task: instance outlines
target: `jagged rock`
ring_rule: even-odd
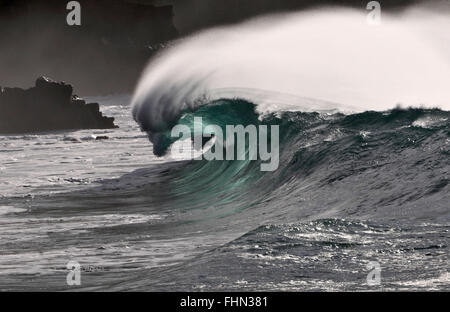
[[[69,84],[62,82],[57,82],[45,77],[39,77],[36,81],[35,86],[29,89],[13,88],[4,88],[0,87],[0,134],[13,133],[23,133],[70,129],[101,129],[116,128],[113,118],[103,116],[100,111],[98,103],[91,103],[87,104],[84,100],[73,94],[73,87]]]

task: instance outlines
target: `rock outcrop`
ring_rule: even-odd
[[[17,133],[29,133],[55,130],[74,129],[104,129],[117,127],[114,123],[114,118],[106,117],[100,112],[98,103],[91,103],[87,104],[84,100],[73,94],[73,87],[63,82],[57,82],[45,77],[41,77],[36,80],[35,86],[29,89],[13,88],[4,88],[0,87],[0,134]]]

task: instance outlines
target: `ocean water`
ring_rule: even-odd
[[[169,45],[145,69],[133,95],[119,95],[86,99],[99,102],[103,113],[116,118],[119,129],[50,132],[37,134],[0,136],[0,290],[103,290],[188,291],[269,290],[273,291],[450,290],[449,270],[450,216],[450,110],[449,82],[448,18],[441,13],[412,10],[397,16],[383,15],[382,24],[376,28],[366,25],[366,12],[332,9],[273,16],[225,28],[216,28]],[[280,126],[280,162],[277,171],[261,172],[261,161],[210,161],[171,157],[171,150],[178,144],[169,135],[176,124],[194,128],[195,117],[201,117],[205,125],[231,125]],[[68,285],[68,262],[80,264],[81,285]]]
[[[209,122],[247,124],[280,125],[280,167],[275,172],[260,172],[260,161],[223,161],[173,160],[169,156],[155,157],[152,144],[131,116],[130,96],[112,96],[91,99],[100,102],[104,114],[116,117],[119,129],[70,131],[25,135],[0,136],[0,225],[0,290],[143,290],[147,291],[268,290],[306,291],[315,290],[450,290],[448,273],[450,228],[449,199],[450,141],[449,112],[436,109],[399,109],[356,113],[283,111],[260,114],[248,100],[220,99],[194,112],[187,112],[179,122],[189,124],[194,114]],[[66,281],[68,261],[77,261],[81,267],[81,286],[69,286]],[[372,271],[369,262],[377,262],[380,267],[380,285],[368,285],[367,276]]]

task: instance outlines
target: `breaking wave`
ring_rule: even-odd
[[[280,168],[270,173],[260,171],[260,161],[192,161],[169,173],[168,186],[171,191],[171,201],[179,202],[180,206],[207,207],[212,201],[215,207],[228,207],[225,213],[242,210],[259,205],[288,214],[300,214],[294,207],[300,206],[301,215],[326,217],[330,215],[390,218],[400,217],[408,209],[408,218],[434,218],[446,216],[448,177],[442,174],[449,169],[449,114],[450,96],[446,83],[450,78],[449,57],[431,41],[424,40],[427,29],[445,36],[442,25],[449,23],[438,14],[410,11],[397,15],[383,15],[383,23],[378,27],[367,26],[364,11],[321,9],[322,11],[265,17],[231,27],[209,30],[177,43],[149,64],[138,85],[132,100],[134,118],[153,143],[154,154],[164,156],[176,140],[170,137],[170,130],[179,123],[194,128],[194,117],[202,117],[205,125],[280,125]],[[423,16],[436,18],[434,27]],[[433,202],[432,213],[423,209]],[[421,108],[401,108],[407,104]]]

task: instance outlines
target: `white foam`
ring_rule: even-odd
[[[132,100],[134,117],[150,131],[162,131],[179,117],[180,111],[201,105],[213,90],[222,89],[237,90],[235,96],[239,97],[244,88],[270,90],[323,101],[305,101],[312,110],[319,108],[338,109],[351,106],[361,110],[381,110],[391,108],[399,103],[415,106],[439,106],[444,109],[450,109],[450,89],[447,84],[450,79],[450,57],[441,39],[450,39],[447,31],[450,27],[450,21],[441,14],[416,10],[393,16],[384,13],[381,26],[369,26],[366,22],[367,10],[335,9],[331,10],[321,9],[314,12],[291,13],[261,18],[237,25],[209,30],[182,41],[167,50],[148,66],[142,76]],[[306,105],[299,104],[301,110]]]
[[[18,208],[10,206],[0,206],[0,215],[4,215],[12,213],[16,213],[25,212],[26,210],[27,209]]]

